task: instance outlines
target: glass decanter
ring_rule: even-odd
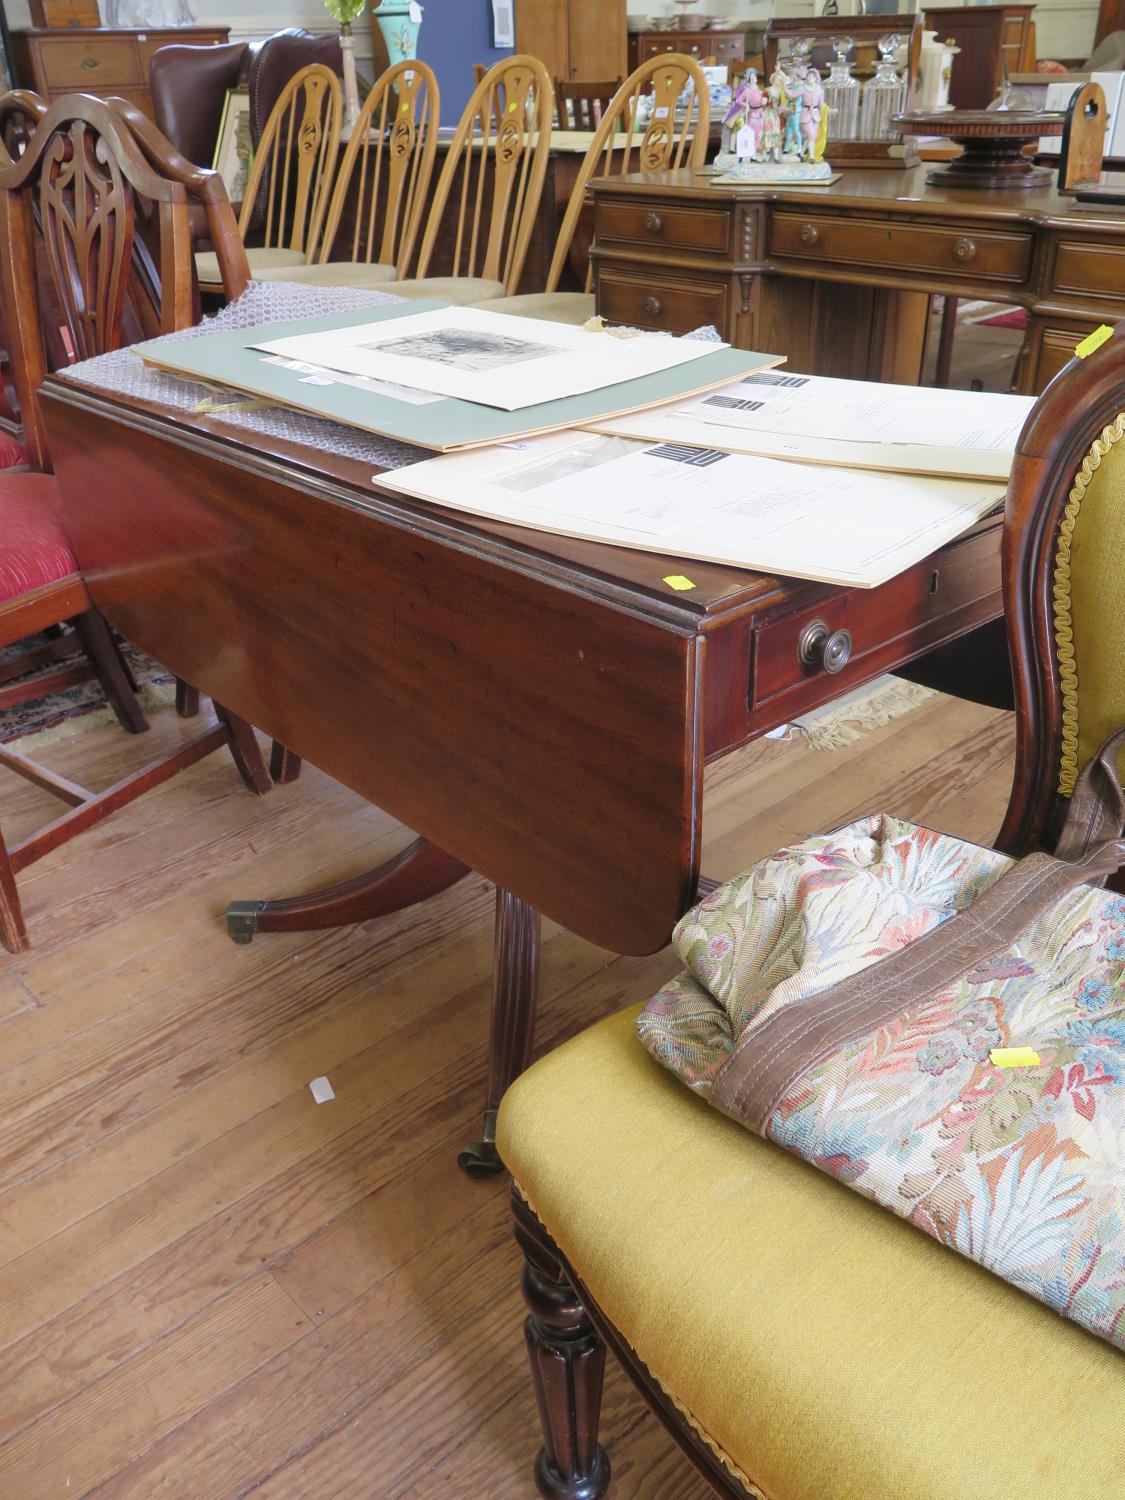
[[[894,139],[901,133],[890,122],[892,117],[904,110],[906,98],[906,80],[896,72],[896,57],[901,39],[897,33],[878,38],[879,57],[874,77],[867,82],[862,91],[860,129],[861,138],[865,140]]]
[[[824,84],[825,104],[829,110],[828,127],[829,138],[838,141],[857,139],[859,134],[860,85],[857,79],[851,75],[849,57],[854,45],[852,37],[833,37],[831,41],[834,57],[828,78]]]

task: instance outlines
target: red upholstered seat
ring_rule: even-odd
[[[76,574],[78,568],[62,519],[61,503],[55,479],[52,475],[22,473],[6,475],[0,471],[0,603]]]
[[[24,465],[27,461],[27,457],[20,443],[9,434],[0,432],[0,469],[10,468],[17,465]]]

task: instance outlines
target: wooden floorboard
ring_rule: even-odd
[[[255,799],[219,753],[25,872],[20,880],[33,950],[0,960],[0,1493],[14,1500],[64,1496],[379,1500],[530,1500],[537,1425],[524,1363],[517,1261],[502,1182],[471,1183],[455,1170],[455,1150],[479,1131],[488,1008],[492,891],[473,877],[432,903],[359,930],[229,942],[221,918],[229,899],[290,893],[360,872],[402,845],[410,834],[309,766],[298,783]],[[996,832],[1007,797],[1013,735],[1007,715],[938,698],[831,753],[796,738],[753,745],[708,770],[704,867],[725,877],[785,841],[881,807],[987,843]],[[621,959],[547,924],[539,1041],[544,1048],[655,988],[678,967],[672,954]],[[701,1500],[708,1493],[618,1371],[609,1371],[603,1427],[618,1500]],[[55,772],[102,786],[194,730],[166,710],[139,740],[106,725],[47,747],[38,757]],[[0,772],[0,814],[10,838],[56,811],[42,793]],[[318,1107],[306,1087],[315,1075],[328,1074],[337,1098]]]

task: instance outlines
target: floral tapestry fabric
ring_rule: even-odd
[[[897,1018],[808,1071],[784,1095],[765,1132],[775,1141],[1116,1345],[1125,1349],[1125,897],[1081,886],[1030,927],[1008,952],[912,1005],[907,995]],[[780,851],[714,892],[680,921],[673,942],[687,969],[654,997],[638,1020],[639,1036],[653,1055],[705,1098],[736,1044],[776,1012],[866,968],[940,924],[989,888],[1012,863],[1004,856],[890,817],[880,814]],[[989,1060],[997,1047],[1029,1047],[1040,1056],[1038,1066],[1003,1070]]]

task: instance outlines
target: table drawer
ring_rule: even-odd
[[[1054,290],[1076,294],[1095,301],[1108,300],[1125,303],[1125,243],[1120,248],[1061,241],[1057,248],[1052,286]]]
[[[99,93],[122,86],[144,87],[146,81],[142,75],[138,51],[132,39],[52,40],[51,45],[40,49],[40,61],[46,86],[51,92],[80,91]]]
[[[646,249],[672,248],[690,250],[712,255],[727,255],[730,232],[730,218],[726,212],[701,208],[636,205],[617,202],[599,203],[596,213],[596,238],[601,241],[626,241]]]
[[[726,326],[729,286],[727,280],[683,277],[653,279],[639,271],[631,273],[617,269],[604,269],[599,272],[597,284],[597,307],[600,314],[612,323],[679,334],[712,324],[722,333]]]
[[[1033,245],[1032,235],[973,229],[969,230],[775,209],[771,216],[769,255],[869,267],[884,271],[890,266],[905,271],[963,271],[967,278],[1022,283],[1029,274]]]
[[[845,589],[826,594],[820,603],[763,624],[755,634],[751,705],[756,709],[771,699],[793,698],[792,714],[800,713],[805,703],[826,701],[825,692],[830,680],[839,683],[839,693],[926,650],[1000,613],[1000,555],[996,535],[992,530],[960,539],[920,564],[873,590]],[[829,672],[823,662],[825,645],[843,665],[836,673]],[[811,661],[802,660],[802,646],[810,648]]]

